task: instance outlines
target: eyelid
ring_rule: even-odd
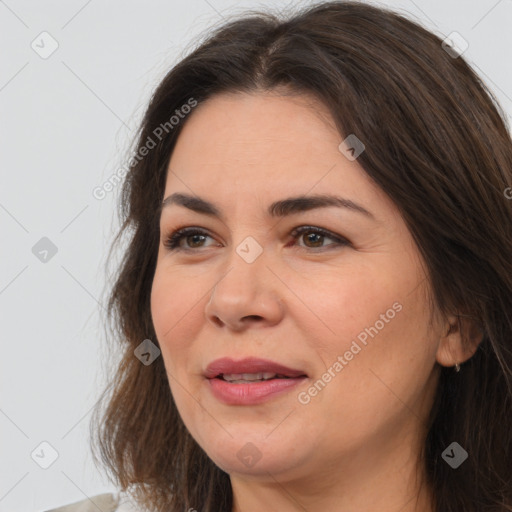
[[[295,242],[299,239],[301,234],[309,232],[314,233],[334,241],[334,243],[319,247],[310,247],[294,244],[294,247],[309,250],[309,252],[322,252],[328,250],[333,246],[337,248],[345,246],[352,246],[352,244],[348,239],[329,230],[318,226],[308,225],[300,225],[291,230],[289,234]],[[179,243],[188,236],[199,235],[209,237],[215,240],[215,237],[210,234],[206,229],[196,226],[184,226],[171,231],[165,236],[163,244],[170,252],[179,251],[191,253],[200,251],[204,247],[194,248],[183,248],[179,246]]]
[[[175,240],[177,244],[183,239],[187,236],[191,236],[196,234],[211,237],[209,238],[215,239],[206,229],[195,226],[185,226],[171,231],[166,235],[165,234],[163,245],[171,252],[175,251],[192,252],[197,252],[197,249],[193,249],[181,248],[177,245],[173,247],[172,246]]]
[[[337,234],[327,229],[318,226],[308,225],[301,225],[293,229],[289,234],[295,239],[300,238],[300,235],[306,232],[311,232],[316,233],[320,235],[335,241],[337,246],[347,245],[351,245],[350,241],[347,238]],[[326,246],[322,248],[325,249],[330,246]]]

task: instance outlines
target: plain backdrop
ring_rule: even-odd
[[[38,512],[116,489],[92,460],[88,439],[91,410],[103,388],[106,339],[100,313],[108,280],[104,271],[107,252],[117,227],[116,201],[120,186],[97,200],[92,191],[116,172],[123,163],[150,94],[167,71],[187,52],[195,37],[222,21],[249,8],[287,8],[291,2],[277,1],[192,0],[108,1],[92,0],[42,1],[0,0],[0,228],[1,399],[0,404],[0,512]],[[443,38],[456,30],[470,45],[463,55],[495,93],[509,117],[512,112],[512,74],[510,63],[512,44],[512,0],[399,0],[374,3],[404,12]],[[292,2],[296,6],[317,2]]]

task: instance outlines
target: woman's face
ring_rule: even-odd
[[[197,107],[187,120],[171,158],[164,197],[179,194],[195,197],[195,202],[167,201],[160,219],[161,237],[151,296],[152,317],[173,396],[186,427],[208,456],[230,476],[298,478],[308,476],[336,479],[344,468],[370,468],[392,456],[405,463],[420,445],[419,434],[430,409],[437,376],[434,368],[440,330],[429,324],[428,283],[417,248],[395,205],[367,176],[355,159],[338,148],[342,141],[327,110],[308,96],[285,97],[267,93],[218,95]],[[201,232],[183,235],[174,250],[164,245],[170,234],[183,227],[195,227]],[[345,200],[320,207],[319,197],[336,196]],[[294,236],[295,228],[311,226]],[[369,152],[372,140],[362,140]]]

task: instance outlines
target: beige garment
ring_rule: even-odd
[[[119,507],[119,494],[109,493],[102,494],[96,495],[74,503],[65,505],[57,508],[51,509],[45,512],[121,512]]]

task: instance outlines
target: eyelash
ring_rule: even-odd
[[[179,246],[180,241],[184,238],[194,235],[201,235],[211,237],[207,232],[201,229],[193,227],[186,227],[177,230],[167,236],[163,244],[169,251],[175,251],[194,252],[202,248],[184,248]],[[298,239],[303,233],[311,232],[331,239],[335,241],[335,244],[330,245],[345,246],[349,246],[350,242],[346,239],[321,228],[312,226],[299,226],[293,230],[290,234],[294,239]],[[309,249],[315,252],[321,252],[314,249],[326,250],[324,249],[329,246],[312,248],[305,247],[305,249]]]

